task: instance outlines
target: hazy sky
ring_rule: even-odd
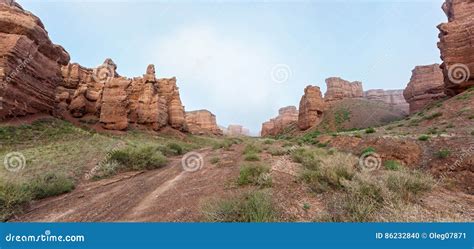
[[[155,64],[158,78],[177,76],[182,100],[187,110],[207,109],[216,114],[218,123],[225,126],[229,124],[241,124],[251,129],[254,134],[260,130],[261,123],[276,115],[279,108],[288,105],[298,106],[305,86],[309,84],[321,86],[323,93],[326,89],[324,80],[334,75],[352,81],[363,81],[364,90],[380,88],[387,89],[403,89],[410,78],[414,66],[440,62],[437,45],[438,35],[437,25],[447,20],[441,9],[442,0],[410,1],[271,1],[157,1],[54,0],[17,0],[23,7],[40,17],[54,42],[63,46],[70,54],[73,61],[87,67],[95,67],[110,56],[118,66],[118,73],[127,77],[140,76],[146,71],[147,64]]]

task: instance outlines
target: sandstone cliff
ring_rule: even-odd
[[[389,90],[377,89],[373,89],[365,92],[364,93],[364,98],[375,101],[383,102],[387,104],[392,107],[393,110],[397,110],[401,112],[401,113],[405,115],[409,114],[409,105],[406,101],[403,95],[403,90]]]
[[[246,128],[241,125],[237,125],[233,124],[235,125],[230,125],[224,130],[224,134],[230,136],[249,136],[250,134],[250,133],[249,129]]]
[[[307,86],[304,91],[304,95],[302,97],[300,101],[299,107],[298,124],[299,129],[304,130],[308,129],[317,125],[321,122],[323,113],[326,105],[322,97],[322,94],[319,87],[315,86]]]
[[[333,77],[326,79],[327,89],[324,99],[328,102],[340,100],[350,98],[362,98],[364,95],[363,90],[362,83],[357,81],[353,82],[350,82],[337,77]]]
[[[10,1],[0,0],[0,7],[0,120],[32,114],[39,113],[53,113],[55,106],[55,90],[62,81],[61,70],[61,65],[67,65],[70,59],[69,54],[60,46],[53,44],[49,38],[48,34],[39,18],[38,18],[31,13],[23,10],[15,1]]]
[[[434,65],[416,66],[412,71],[412,75],[410,81],[405,89],[403,94],[406,100],[409,104],[410,113],[416,112],[422,109],[427,105],[438,99],[442,98],[446,96],[444,92],[444,82],[443,73],[438,64],[432,64]]]
[[[274,136],[282,133],[288,128],[292,126],[297,124],[298,120],[298,109],[294,106],[289,106],[280,109],[277,117],[270,120],[262,124],[261,136]]]
[[[186,121],[188,129],[192,134],[205,135],[222,135],[223,131],[218,127],[216,120],[216,116],[207,110],[198,110],[196,111],[186,112]]]
[[[184,131],[187,129],[184,108],[181,103],[178,88],[176,84],[176,78],[166,79],[156,79],[154,65],[149,65],[144,76],[131,79],[119,76],[116,71],[117,67],[111,59],[106,59],[102,65],[94,69],[85,68],[77,64],[70,64],[62,68],[64,81],[57,90],[57,109],[61,116],[67,116],[68,112],[75,118],[90,118],[96,117],[105,129],[118,130],[124,130],[131,124],[147,127],[157,131],[166,125],[176,129]]]
[[[438,46],[441,52],[441,58],[443,61],[442,67],[444,75],[445,93],[450,96],[455,95],[474,85],[474,0],[446,0],[442,7],[448,18],[448,23],[439,24],[438,29],[440,30]]]

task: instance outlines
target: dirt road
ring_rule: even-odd
[[[201,201],[211,196],[217,195],[226,189],[226,181],[238,173],[238,167],[217,167],[209,163],[210,149],[198,151],[203,157],[205,162],[201,170],[194,172],[184,171],[181,164],[181,158],[173,158],[165,168],[143,172],[127,172],[108,179],[80,184],[72,193],[45,199],[32,203],[25,213],[13,219],[13,221],[33,221],[56,222],[83,221],[199,221],[201,216],[199,209]],[[224,158],[228,157],[229,162],[234,165],[233,158],[241,153],[235,151],[222,154]]]

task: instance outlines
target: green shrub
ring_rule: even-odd
[[[275,141],[271,139],[265,139],[263,143],[263,144],[270,145],[274,143]]]
[[[282,156],[288,153],[288,150],[287,150],[280,148],[270,148],[268,152],[273,156]]]
[[[368,153],[374,153],[376,152],[375,148],[371,147],[369,147],[365,148],[365,149],[361,151],[361,155]]]
[[[254,144],[248,144],[244,149],[243,154],[256,154],[261,153],[261,149]]]
[[[212,157],[210,160],[211,164],[215,164],[219,163],[220,159],[219,157]]]
[[[215,222],[274,222],[278,220],[278,213],[276,209],[270,193],[266,191],[256,191],[247,193],[237,197],[222,199],[216,199],[208,201],[203,205],[203,211],[206,221]]]
[[[145,146],[132,147],[130,146],[126,148],[114,151],[109,155],[108,161],[115,161],[122,165],[126,169],[137,170],[141,170],[145,169],[149,170],[158,168],[162,167],[166,165],[167,161],[166,157],[161,152],[159,147],[147,145]]]
[[[430,136],[426,135],[422,135],[418,137],[418,140],[422,141],[426,141],[430,139]]]
[[[26,186],[27,191],[31,193],[32,197],[35,199],[40,199],[52,196],[58,195],[72,191],[75,187],[74,181],[69,178],[65,176],[54,173],[49,173],[42,176],[38,176],[28,183]]]
[[[366,135],[367,134],[375,133],[377,131],[375,129],[370,127],[371,128],[367,128],[365,131]]]
[[[237,181],[238,185],[256,185],[262,187],[270,187],[272,184],[270,173],[269,175],[270,169],[268,166],[261,164],[244,164],[240,169],[239,177],[238,177]]]
[[[450,151],[446,149],[443,149],[439,150],[436,154],[437,157],[441,159],[445,159],[446,158],[450,155]]]
[[[171,143],[167,145],[170,150],[174,152],[172,153],[175,155],[182,155],[184,151],[184,150],[181,145],[180,145],[176,143]]]
[[[361,138],[362,138],[362,135],[360,133],[356,133],[355,135],[354,133],[354,137]]]
[[[320,167],[316,170],[311,170],[307,169],[302,172],[299,178],[308,185],[313,192],[320,193],[325,192],[331,190],[337,190],[343,188],[342,182],[345,180],[351,180],[355,173],[351,166],[337,165],[338,166],[326,167]]]
[[[260,157],[256,154],[254,153],[250,153],[252,154],[245,154],[245,161],[260,161]]]
[[[394,160],[388,160],[384,162],[384,165],[385,169],[389,170],[393,170],[395,171],[400,169],[401,167],[401,166],[399,162]]]

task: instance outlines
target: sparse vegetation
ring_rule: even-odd
[[[443,115],[441,112],[436,112],[434,113],[433,113],[429,115],[424,117],[424,119],[428,120],[432,120]]]
[[[422,135],[418,137],[418,140],[423,141],[428,141],[430,138],[430,136],[426,135]]]
[[[445,149],[442,149],[437,152],[436,153],[436,157],[440,159],[444,159],[448,157],[449,157],[449,156],[451,152],[449,150]]]
[[[160,147],[148,145],[134,147],[130,146],[125,148],[113,151],[110,153],[109,158],[105,159],[109,162],[114,161],[122,165],[125,169],[136,170],[142,170],[147,169],[147,170],[159,168],[165,166],[167,162],[167,160],[160,150]]]
[[[376,152],[375,148],[371,147],[369,147],[365,148],[365,149],[361,151],[361,155],[369,153],[374,153]]]
[[[371,128],[367,128],[365,131],[366,134],[369,134],[377,132],[376,131],[374,128],[370,127]]]
[[[266,165],[258,163],[249,163],[241,166],[239,176],[237,182],[238,185],[255,185],[263,188],[267,187],[271,187],[272,183],[271,177],[269,173],[271,168]]]
[[[210,159],[210,163],[212,164],[216,164],[220,162],[220,158],[218,157],[213,157]]]
[[[393,170],[395,171],[400,169],[401,167],[401,166],[399,162],[394,160],[388,160],[384,162],[384,165],[385,169],[389,170]]]
[[[245,161],[260,161],[260,157],[256,154],[255,153],[251,153],[249,154],[245,154],[245,158],[244,156]]]
[[[240,196],[222,199],[212,199],[205,202],[202,208],[206,221],[213,222],[273,222],[278,221],[278,212],[272,199],[271,194],[267,191],[261,190],[244,194]]]

